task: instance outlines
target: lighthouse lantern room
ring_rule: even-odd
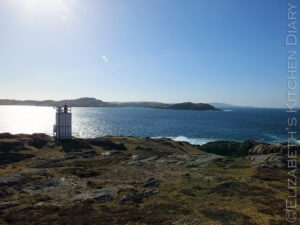
[[[56,123],[54,126],[53,130],[56,140],[62,140],[71,139],[72,135],[72,123],[71,108],[67,106],[66,101],[63,107],[56,107]]]

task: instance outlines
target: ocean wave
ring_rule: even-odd
[[[183,136],[179,136],[173,137],[167,136],[169,137],[165,137],[165,138],[169,138],[175,141],[182,142],[180,141],[191,143],[189,144],[197,145],[201,145],[205,144],[209,142],[216,141],[216,139],[208,138],[190,138]],[[156,138],[162,138],[164,137],[153,137]]]
[[[295,143],[298,145],[300,145],[300,140],[295,140]]]

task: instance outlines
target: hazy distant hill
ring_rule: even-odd
[[[95,98],[78,98],[80,99],[62,100],[58,101],[48,100],[41,101],[27,100],[22,101],[20,100],[12,100],[4,99],[0,100],[0,105],[24,105],[43,106],[63,106],[66,101],[68,105],[72,107],[114,107],[119,106],[111,103],[105,102],[104,102]]]
[[[18,100],[0,99],[0,105],[20,105],[43,106],[63,106],[65,102],[72,107],[141,107],[150,108],[169,109],[192,110],[217,110],[215,107],[209,104],[201,103],[193,103],[189,102],[174,104],[170,104],[155,102],[104,102],[95,98],[90,98],[86,97],[86,98],[73,99],[69,100],[62,100],[58,101],[48,100],[41,101],[29,100],[23,100],[25,101]]]

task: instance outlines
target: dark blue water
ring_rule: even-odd
[[[231,140],[242,141],[250,139],[258,141],[273,143],[286,142],[288,137],[287,130],[287,119],[289,115],[284,109],[235,109],[231,111],[196,111],[174,110],[166,110],[142,108],[132,108],[73,108],[73,135],[80,137],[95,137],[107,135],[122,136],[153,137],[169,137],[177,140],[188,141],[194,144],[201,144],[209,141],[218,140]]]

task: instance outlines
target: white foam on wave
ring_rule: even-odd
[[[295,140],[295,143],[298,145],[300,145],[300,140]]]
[[[165,138],[169,138],[175,141],[182,142],[187,142],[194,145],[202,145],[207,143],[210,142],[216,141],[216,139],[208,138],[190,138],[183,136],[181,136],[171,137],[170,136]],[[156,138],[164,138],[162,137],[153,137]]]

